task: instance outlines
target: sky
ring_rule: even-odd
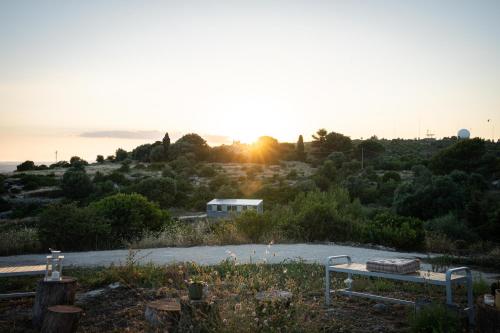
[[[53,161],[56,149],[60,160],[76,155],[93,161],[97,154],[110,155],[119,147],[131,149],[142,143],[160,140],[167,130],[173,139],[190,132],[200,133],[211,145],[240,141],[251,142],[261,135],[270,135],[282,141],[295,142],[301,133],[307,142],[319,127],[346,134],[354,139],[375,136],[387,138],[423,138],[428,131],[437,137],[452,136],[461,128],[468,128],[474,136],[487,138],[500,137],[500,1],[423,0],[419,1],[354,0],[348,1],[297,1],[291,0],[209,1],[50,0],[0,1],[0,161]]]

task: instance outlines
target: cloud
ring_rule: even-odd
[[[89,138],[107,138],[130,139],[139,139],[156,140],[160,140],[164,137],[164,132],[153,130],[148,131],[140,130],[135,131],[119,130],[105,130],[101,131],[92,131],[84,132],[79,135],[80,137]],[[204,134],[199,135],[206,140],[208,144],[212,146],[216,146],[224,144],[231,144],[233,140],[230,137],[222,135]],[[169,133],[170,137],[173,143],[184,134],[177,131],[173,131]]]
[[[105,131],[95,131],[85,132],[80,134],[81,137],[92,138],[112,138],[133,139],[147,139],[158,140],[162,139],[164,133],[155,130],[151,131],[136,131],[114,130],[109,130]]]
[[[224,144],[231,144],[233,141],[230,137],[221,135],[213,135],[208,134],[204,135],[200,135],[207,141],[208,144],[212,146],[216,146]]]

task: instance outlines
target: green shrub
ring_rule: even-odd
[[[151,201],[158,203],[161,207],[166,208],[173,206],[175,202],[177,191],[176,181],[174,179],[165,177],[159,178],[148,178],[130,186],[127,190],[129,192],[133,192],[138,193],[146,197]]]
[[[454,214],[451,213],[446,215],[430,220],[425,223],[425,229],[432,232],[441,234],[446,236],[452,239],[462,239],[473,240],[474,236],[463,220],[457,218]]]
[[[35,165],[33,161],[30,161],[28,160],[16,166],[16,170],[19,172],[20,171],[26,171],[35,170]]]
[[[84,170],[80,170],[71,168],[64,173],[62,180],[61,186],[64,194],[67,198],[79,200],[85,198],[91,194],[93,190],[93,185],[91,180]]]
[[[215,169],[211,166],[209,165],[205,165],[200,169],[199,174],[202,177],[214,177],[217,173]]]
[[[404,250],[413,250],[422,248],[424,244],[425,234],[422,221],[416,218],[400,216],[388,211],[387,211],[376,214],[373,218],[363,225],[365,241],[383,245],[392,246]]]
[[[103,218],[109,223],[111,230],[111,239],[118,242],[123,240],[128,241],[139,239],[142,235],[144,231],[160,231],[163,226],[170,220],[168,213],[162,210],[155,204],[149,201],[143,196],[139,194],[124,194],[120,193],[107,197],[96,202],[91,203],[88,207],[95,215]]]
[[[308,241],[322,240],[339,241],[351,240],[357,233],[359,223],[362,218],[361,206],[357,200],[352,203],[346,190],[338,188],[334,188],[328,192],[324,192],[314,191],[306,193],[299,193],[295,199],[291,204],[293,215],[288,223],[282,225],[286,229],[289,227],[295,234],[290,236],[295,239],[302,239]]]
[[[461,332],[463,331],[460,325],[460,320],[457,314],[448,309],[446,306],[439,304],[433,304],[424,308],[410,316],[410,331],[414,333],[446,333]]]
[[[38,233],[40,240],[44,247],[51,247],[63,250],[79,250],[105,248],[109,247],[111,238],[111,227],[108,221],[90,209],[86,208],[79,208],[75,203],[69,204],[56,204],[48,206],[41,214],[38,229]]]
[[[272,227],[264,214],[260,214],[253,210],[247,210],[239,215],[235,219],[237,230],[241,232],[253,242],[255,243],[259,242],[265,233],[269,231]]]

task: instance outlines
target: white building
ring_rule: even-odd
[[[207,217],[225,217],[232,213],[240,213],[247,210],[254,210],[258,213],[263,213],[263,199],[214,199],[207,203]]]

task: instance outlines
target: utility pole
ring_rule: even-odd
[[[57,164],[58,159],[57,156],[58,152],[56,149],[55,154],[55,161]]]
[[[490,123],[491,123],[492,140],[492,144],[493,143],[495,142],[494,127],[493,121],[492,119],[488,119],[487,122]]]

